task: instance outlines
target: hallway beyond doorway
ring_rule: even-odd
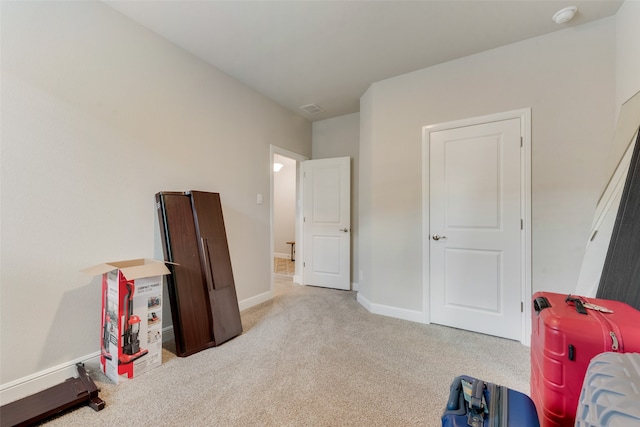
[[[282,258],[274,257],[274,274],[280,275],[293,276],[295,273],[295,261],[291,261],[290,259],[286,258]]]

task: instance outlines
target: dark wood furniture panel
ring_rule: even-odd
[[[200,254],[190,198],[183,193],[171,192],[163,192],[156,195],[159,219],[165,260],[177,264],[169,266],[171,274],[167,276],[167,283],[171,308],[177,356],[184,357],[215,345],[210,311],[208,301],[208,291],[201,272]]]
[[[624,302],[640,310],[640,135],[637,135],[635,145],[629,169],[617,214],[597,293],[598,298],[610,299]]]
[[[201,246],[201,263],[208,286],[213,321],[214,337],[216,346],[242,333],[242,327],[233,274],[220,197],[218,193],[191,191],[191,197],[198,239]]]
[[[222,343],[240,334],[242,329],[240,316],[219,193],[193,192],[159,192],[156,197],[165,260],[177,264],[171,266],[172,273],[167,280],[173,321],[177,355],[183,357]]]
[[[228,286],[234,286],[234,281],[223,216],[219,194],[195,191],[191,191],[191,196],[193,209],[198,237],[205,252],[201,254],[203,263],[206,269],[205,273],[208,280],[211,280],[211,289],[221,289]]]

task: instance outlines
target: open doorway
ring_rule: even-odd
[[[295,272],[296,220],[296,171],[297,163],[294,159],[278,154],[274,154],[273,171],[273,240],[274,274],[278,276],[293,276]]]
[[[302,267],[300,262],[296,263],[296,254],[301,254],[302,238],[301,168],[302,162],[308,159],[306,157],[272,145],[270,150],[271,170],[271,243],[272,274],[271,287],[273,292],[273,277],[290,277],[296,283],[302,283]]]

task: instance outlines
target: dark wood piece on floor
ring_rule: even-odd
[[[636,139],[635,145],[612,234],[611,240],[605,260],[597,294],[598,298],[610,299],[624,302],[640,310],[640,134]]]
[[[219,194],[195,191],[182,193],[176,192],[163,192],[156,194],[163,247],[166,260],[177,264],[170,267],[173,273],[167,276],[177,355],[184,357],[210,347],[217,346],[242,333],[242,328],[240,315]]]
[[[0,423],[2,427],[15,426],[28,426],[44,420],[74,407],[87,404],[96,411],[103,409],[105,405],[104,401],[98,397],[99,390],[93,381],[87,374],[83,364],[79,363],[76,366],[79,374],[79,378],[69,378],[64,382],[35,394],[0,407]]]

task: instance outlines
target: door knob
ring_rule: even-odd
[[[349,229],[345,227],[346,228],[340,229],[338,230],[344,232],[345,232],[345,233],[349,231]]]
[[[446,239],[446,236],[441,236],[436,234],[432,236],[433,240],[436,240],[437,241],[441,239]]]

